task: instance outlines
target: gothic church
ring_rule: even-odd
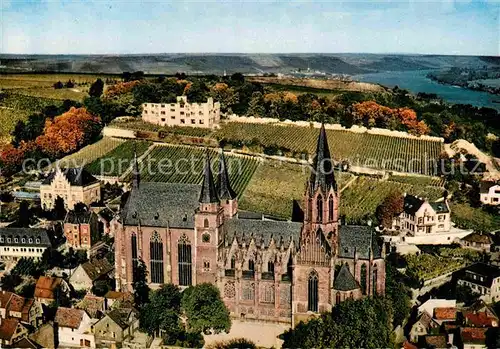
[[[379,246],[372,226],[340,225],[338,211],[340,199],[325,131],[323,126],[320,131],[315,158],[303,200],[304,218],[302,223],[296,222],[265,220],[261,216],[239,211],[237,195],[232,189],[226,162],[221,151],[217,181],[213,177],[208,154],[205,162],[202,185],[141,182],[136,161],[131,190],[123,210],[112,223],[115,237],[115,266],[117,289],[131,292],[134,266],[140,258],[147,266],[150,285],[153,289],[165,283],[173,283],[183,287],[205,282],[216,284],[233,317],[293,324],[325,311],[348,298],[358,299],[366,295],[385,294],[385,270],[384,251]]]

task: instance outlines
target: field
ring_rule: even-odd
[[[259,167],[252,178],[240,202],[239,207],[244,210],[254,211],[262,213],[266,213],[281,218],[291,218],[294,199],[301,207],[304,193],[306,186],[306,182],[309,177],[309,169],[299,165],[274,161],[264,161]],[[336,173],[336,177],[338,184],[340,190],[353,175],[346,173]]]
[[[420,186],[427,186],[444,187],[445,182],[444,178],[437,177],[423,176],[405,176],[391,175],[389,178],[390,181],[395,182]]]
[[[165,146],[161,145],[154,148],[141,163],[141,180],[156,182],[183,183],[201,183],[205,154],[204,148],[199,148],[180,146]],[[227,155],[226,160],[233,189],[238,195],[242,194],[258,166],[258,160],[250,157],[236,156]],[[218,153],[214,150],[208,150],[212,161],[212,167],[215,178],[218,171]]]
[[[456,226],[466,229],[472,229],[476,231],[491,232],[500,229],[500,215],[489,214],[480,208],[476,208],[464,203],[453,203],[451,205],[452,221],[458,225]]]
[[[444,258],[424,253],[417,256],[415,255],[406,255],[405,258],[407,264],[406,275],[417,281],[431,279],[446,273],[454,271],[464,266],[465,262],[466,261],[449,258]]]
[[[340,203],[340,214],[346,215],[347,222],[358,223],[369,218],[375,213],[376,209],[388,195],[395,192],[406,193],[422,197],[426,197],[430,200],[435,200],[442,196],[443,189],[438,187],[415,185],[401,183],[389,181],[382,181],[371,177],[361,176],[356,179],[349,187],[342,192]]]
[[[125,173],[132,163],[135,151],[139,157],[148,149],[152,142],[140,141],[126,141],[116,147],[104,156],[95,160],[85,167],[86,170],[95,175],[119,176]]]
[[[190,136],[199,137],[204,137],[210,135],[214,131],[212,129],[204,128],[193,127],[163,126],[157,125],[139,120],[115,120],[111,122],[110,126],[115,126],[120,128],[134,130],[138,131],[163,132],[174,134]]]
[[[409,172],[423,174],[432,174],[434,169],[428,164],[433,161],[437,161],[442,151],[443,144],[438,141],[404,138],[364,133],[358,133],[342,130],[327,130],[330,148],[333,158],[338,161],[348,160],[351,166],[359,166],[392,171]],[[319,129],[295,126],[284,126],[230,122],[225,124],[216,132],[215,137],[220,141],[238,146],[272,147],[295,153],[306,153],[310,155],[314,154]]]
[[[110,152],[125,142],[124,140],[113,138],[108,137],[104,137],[96,143],[89,145],[83,148],[77,152],[67,156],[60,160],[59,161],[59,166],[64,168],[69,167],[80,167],[89,164],[98,159],[105,156]]]

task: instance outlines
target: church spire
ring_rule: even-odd
[[[322,123],[317,143],[316,153],[313,161],[313,165],[310,180],[310,190],[313,192],[320,188],[324,191],[328,191],[332,186],[336,191],[337,186],[333,170],[333,161],[332,161],[329,149],[326,132],[324,125]]]
[[[211,169],[211,165],[208,150],[206,152],[202,186],[200,195],[199,200],[200,203],[215,203],[219,202],[219,198],[218,198],[216,189]]]
[[[229,176],[226,162],[223,149],[222,148],[220,152],[219,165],[219,173],[217,185],[219,198],[226,200],[231,200],[235,199],[237,195],[233,190],[230,184]]]
[[[138,189],[139,188],[140,180],[140,175],[138,163],[137,154],[135,150],[134,151],[134,156],[132,172],[133,178],[132,184],[132,188]]]

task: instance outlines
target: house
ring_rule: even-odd
[[[220,102],[214,102],[213,98],[209,97],[206,103],[188,103],[187,96],[177,96],[177,103],[142,103],[142,117],[143,121],[163,126],[187,126],[207,128],[212,128],[220,123]]]
[[[115,309],[107,313],[104,317],[94,324],[93,328],[93,332],[95,336],[96,344],[97,346],[112,347],[121,346],[122,342],[128,338],[132,337],[139,327],[139,319],[137,311],[132,308],[121,308],[119,309]]]
[[[65,280],[59,277],[41,276],[37,281],[34,294],[35,300],[41,304],[49,305],[54,302],[58,303],[61,299],[68,296],[70,292],[69,286]]]
[[[116,214],[109,208],[107,207],[104,208],[97,211],[98,220],[101,224],[102,225],[103,233],[109,235],[111,232],[111,222]]]
[[[460,245],[464,248],[467,248],[482,251],[487,251],[487,252],[491,251],[491,246],[493,245],[493,241],[492,237],[488,234],[478,233],[479,232],[474,232],[459,240]]]
[[[37,327],[42,317],[43,313],[41,305],[33,299],[28,299],[11,292],[1,291],[0,296],[0,315],[2,319],[11,318],[15,318],[20,320],[24,324],[30,325],[34,327]]]
[[[119,306],[120,305],[133,305],[134,299],[133,295],[131,293],[127,292],[112,291],[108,291],[105,295],[104,297],[106,301],[107,305],[106,304],[107,308],[114,308]]]
[[[434,307],[434,312],[433,319],[440,325],[444,323],[445,322],[452,322],[456,321],[457,315],[457,308],[455,307],[436,307],[435,309]]]
[[[37,228],[25,228],[3,227],[0,230],[0,260],[11,260],[16,261],[22,258],[31,258],[37,260],[41,258],[45,250],[51,246],[50,240],[46,230]]]
[[[410,236],[424,236],[428,234],[441,233],[449,232],[451,227],[450,209],[447,201],[439,202],[430,202],[426,199],[421,198],[411,195],[405,195],[404,198],[403,212],[393,220],[393,229],[400,231]]]
[[[91,241],[99,235],[99,231],[98,216],[91,210],[87,210],[79,212],[72,210],[68,211],[64,220],[64,233],[66,237],[66,244],[76,249],[90,249],[92,245],[95,241]]]
[[[457,280],[457,284],[460,285],[469,287],[472,291],[481,295],[481,298],[488,302],[494,302],[500,300],[500,268],[490,264],[480,263],[476,263],[467,267],[466,267],[455,273]]]
[[[89,258],[90,259],[97,258],[97,259],[101,258],[105,258],[106,255],[112,251],[112,248],[107,244],[104,241],[100,241],[92,245],[88,252]]]
[[[75,308],[83,310],[93,319],[101,319],[104,315],[105,311],[107,310],[106,305],[106,301],[104,297],[100,297],[89,294],[84,296],[82,301],[75,305]]]
[[[26,327],[22,325],[19,319],[10,318],[8,319],[1,319],[0,324],[0,347],[10,346],[20,338],[25,336],[29,333]]]
[[[432,317],[427,311],[423,311],[419,316],[414,324],[411,328],[410,333],[410,337],[411,341],[417,343],[420,337],[425,336],[431,334],[435,334],[439,329],[439,324],[435,321],[434,321]]]
[[[95,341],[94,336],[91,331],[92,322],[88,314],[84,311],[80,309],[60,307],[57,309],[54,321],[58,329],[58,338],[60,347],[86,347],[95,348]]]
[[[464,310],[462,314],[464,324],[469,327],[488,327],[486,328],[494,327],[498,327],[498,318],[496,315],[492,316],[489,312],[485,311],[480,312]]]
[[[29,339],[39,345],[43,348],[58,348],[58,338],[56,332],[58,331],[54,327],[54,325],[51,321],[42,325],[33,333],[29,335]]]
[[[483,181],[480,185],[480,200],[482,204],[489,205],[500,205],[500,184],[492,181]]]
[[[75,204],[79,203],[83,203],[88,206],[93,203],[101,200],[101,195],[100,182],[83,168],[76,168],[62,169],[58,168],[51,172],[42,182],[40,189],[40,195],[42,206],[44,210],[49,210],[53,209],[57,198],[61,197],[64,201],[66,209],[74,209]]]
[[[74,271],[70,277],[69,282],[75,290],[90,290],[94,286],[94,282],[98,280],[102,280],[108,277],[112,277],[111,274],[115,267],[104,258],[102,259],[96,259],[87,262],[78,266]]]
[[[430,299],[428,300],[418,307],[418,314],[422,314],[425,310],[428,314],[434,314],[434,309],[437,308],[444,308],[448,307],[452,308],[456,308],[456,300],[440,299]]]
[[[444,334],[440,334],[438,335],[428,335],[424,337],[423,342],[425,348],[439,349],[443,349],[448,348],[448,343],[447,336]]]
[[[479,349],[486,348],[486,339],[488,328],[464,327],[460,329],[460,335],[462,344],[464,349]]]
[[[15,342],[12,344],[12,348],[21,349],[39,349],[43,348],[43,347],[34,341],[26,337],[24,337],[19,340]]]

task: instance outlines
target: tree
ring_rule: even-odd
[[[53,216],[55,220],[64,220],[65,217],[67,212],[66,212],[64,200],[62,197],[58,196],[55,200],[54,205],[54,207],[52,211]]]
[[[207,349],[256,349],[257,347],[254,342],[245,338],[236,338],[226,341],[216,342],[207,346]]]
[[[33,217],[33,215],[30,209],[29,205],[27,201],[23,200],[20,204],[18,213],[18,217],[16,222],[16,226],[21,227],[29,227],[30,224]]]
[[[171,344],[177,337],[181,331],[180,314],[181,293],[178,287],[172,284],[163,284],[159,290],[151,292],[149,303],[142,307],[140,314],[140,327],[149,334],[152,335],[158,334],[161,330],[164,334],[164,341]]]
[[[76,85],[75,84],[71,79],[67,81],[65,85],[66,88],[72,88]]]
[[[54,89],[62,89],[64,86],[62,82],[60,81],[57,82],[53,84],[55,85],[53,85]]]
[[[187,316],[187,321],[188,331],[201,332],[207,334],[212,333],[229,332],[231,325],[231,321],[229,316],[229,312],[221,298],[218,288],[212,284],[208,283],[202,283],[187,289],[183,292],[182,303],[182,308]]]
[[[140,308],[146,304],[149,300],[149,295],[150,291],[149,287],[147,283],[147,278],[148,272],[145,264],[142,259],[137,262],[137,265],[134,266],[133,275],[134,302],[136,306]]]
[[[104,82],[99,78],[90,86],[89,91],[89,96],[98,98],[102,95],[104,87]]]
[[[388,195],[383,201],[376,209],[376,216],[379,222],[379,224],[385,228],[391,228],[394,217],[398,215],[403,211],[404,199],[403,195],[397,191]]]
[[[386,297],[390,300],[394,312],[393,325],[394,328],[403,324],[406,318],[410,315],[411,309],[411,291],[408,286],[407,287],[403,281],[403,277],[395,267],[391,263],[386,263]]]
[[[248,116],[261,117],[265,116],[265,111],[264,100],[263,96],[261,92],[253,92],[251,98],[249,102],[247,113]]]

